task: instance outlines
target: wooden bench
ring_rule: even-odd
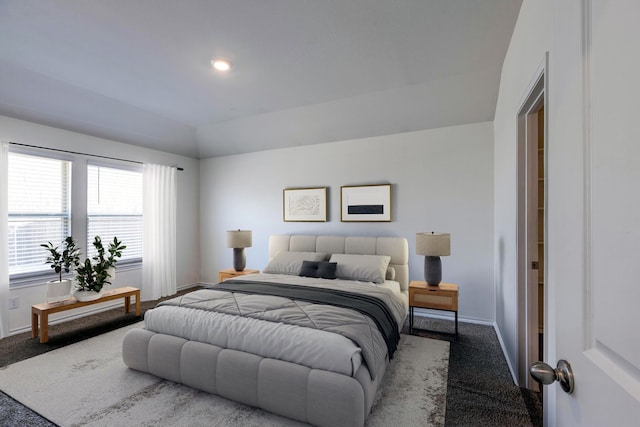
[[[48,318],[50,314],[70,310],[121,298],[124,298],[124,303],[125,313],[129,313],[131,308],[131,297],[135,296],[136,316],[140,316],[140,289],[132,287],[122,287],[111,290],[105,291],[101,298],[91,301],[80,302],[73,298],[64,301],[53,303],[45,303],[37,304],[32,306],[32,338],[36,338],[40,333],[40,342],[44,343],[48,341]]]

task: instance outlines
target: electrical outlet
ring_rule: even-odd
[[[10,297],[8,301],[9,303],[9,309],[11,310],[20,308],[19,307],[19,297],[17,296],[13,297]]]

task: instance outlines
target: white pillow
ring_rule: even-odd
[[[314,252],[299,252],[279,251],[263,270],[264,273],[298,275],[301,269],[303,261],[326,261],[330,255],[326,253]]]
[[[329,262],[337,262],[336,277],[340,279],[363,281],[377,283],[384,283],[388,266],[390,262],[390,256],[382,255],[368,255],[346,254],[333,254]]]
[[[391,280],[391,281],[395,280],[396,272],[395,268],[390,266],[387,268],[386,275],[386,280]]]

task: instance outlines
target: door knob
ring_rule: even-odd
[[[542,384],[547,385],[552,383],[557,380],[560,384],[563,390],[569,394],[573,393],[575,384],[574,377],[570,364],[565,360],[559,360],[557,366],[555,369],[543,362],[539,361],[532,364],[529,369],[530,375],[537,381]]]

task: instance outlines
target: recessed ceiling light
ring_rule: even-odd
[[[211,60],[211,64],[213,68],[219,71],[225,72],[230,70],[232,66],[231,62],[229,60],[222,58],[215,58]]]

